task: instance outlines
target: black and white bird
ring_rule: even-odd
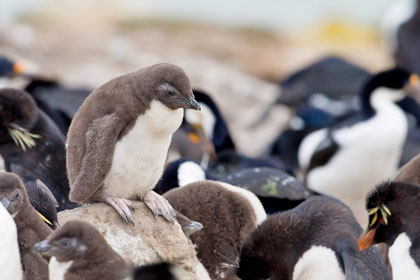
[[[16,225],[11,215],[5,208],[2,201],[0,204],[0,225],[1,223],[0,232],[0,269],[2,278],[7,279],[13,279],[18,280],[23,279],[23,274],[20,256]]]
[[[317,131],[310,134],[304,139],[299,149],[298,157],[300,165],[304,173],[307,186],[317,192],[330,195],[339,199],[349,205],[359,222],[366,223],[365,210],[363,204],[364,199],[373,186],[393,175],[397,169],[402,150],[408,131],[408,122],[404,112],[394,103],[404,98],[410,92],[418,90],[419,82],[418,76],[401,69],[395,68],[375,75],[368,81],[361,92],[361,99],[363,115],[361,120],[354,122],[349,126],[334,127]]]
[[[320,196],[311,198],[302,203],[294,209],[269,216],[261,225],[250,234],[242,247],[237,275],[243,280],[270,279],[317,280],[325,279],[346,280],[365,279],[363,280],[389,279],[385,265],[377,248],[373,247],[365,251],[360,251],[358,247],[358,237],[362,231],[348,207],[334,198]]]
[[[390,181],[378,185],[376,189],[367,197],[366,208],[369,214],[369,223],[366,229],[360,237],[359,242],[359,249],[364,250],[378,243],[385,243],[389,246],[388,256],[392,269],[392,275],[394,280],[410,279],[420,279],[420,234],[419,230],[420,224],[420,216],[418,210],[418,202],[420,199],[420,185],[411,183]]]

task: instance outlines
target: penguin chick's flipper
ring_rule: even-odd
[[[143,194],[142,198],[141,199],[156,217],[159,215],[163,216],[165,219],[172,223],[175,221],[176,215],[175,211],[174,210],[167,200],[162,196],[151,190],[150,190]]]
[[[97,192],[106,176],[111,168],[112,158],[119,135],[122,129],[119,124],[120,120],[114,114],[110,114],[96,120],[89,126],[89,130],[86,134],[86,144],[84,157],[77,176],[71,184],[69,197],[71,201],[81,203],[88,201]],[[75,177],[69,175],[69,179],[74,178]],[[77,151],[82,149],[72,149]],[[103,133],[103,131],[107,131],[107,133]],[[110,160],[102,160],[105,158]],[[68,170],[69,174],[72,170]]]
[[[130,201],[126,199],[114,197],[108,197],[103,201],[105,202],[114,208],[119,214],[127,223],[131,223],[134,227],[134,220],[132,214],[133,213],[135,209],[131,201]]]

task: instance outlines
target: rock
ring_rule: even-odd
[[[179,224],[176,221],[173,225],[159,216],[157,220],[143,202],[138,201],[134,203],[136,209],[133,214],[135,222],[135,226],[125,223],[113,208],[103,203],[96,203],[87,205],[77,208],[63,211],[58,213],[58,219],[60,224],[64,224],[67,220],[80,219],[85,221],[95,226],[102,234],[112,248],[128,261],[130,261],[136,265],[141,265],[164,261],[174,264],[176,268],[176,274],[179,279],[210,279],[202,276],[202,267],[196,256],[193,246],[190,240],[186,238]]]

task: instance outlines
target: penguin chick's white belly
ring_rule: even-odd
[[[131,130],[117,142],[113,156],[111,168],[103,183],[104,192],[107,196],[111,196],[132,199],[139,197],[147,191],[154,188],[162,173],[172,135],[181,124],[183,116],[183,109],[172,110],[161,103],[157,101],[153,101],[150,108],[142,115],[139,116]]]
[[[319,280],[328,279],[341,280],[345,280],[345,276],[340,266],[334,251],[326,247],[320,246],[312,246],[309,250],[304,253],[295,265],[293,273],[293,280]]]
[[[389,258],[392,268],[393,280],[401,280],[420,279],[420,268],[416,264],[410,253],[410,250],[412,243],[406,233],[401,233],[395,240],[389,250]]]

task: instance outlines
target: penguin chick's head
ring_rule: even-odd
[[[362,250],[366,249],[375,244],[383,242],[391,246],[400,233],[415,234],[419,225],[418,221],[417,202],[420,198],[420,187],[416,184],[397,182],[386,182],[377,186],[375,190],[368,196],[366,206],[369,217],[369,222],[368,226],[359,239],[358,247]]]
[[[105,251],[100,249],[107,243],[101,234],[93,226],[86,222],[73,220],[75,221],[69,221],[55,231],[45,240],[35,244],[34,249],[44,255],[52,257],[54,256],[59,262],[65,262],[79,260],[87,257],[93,259]]]
[[[25,202],[29,204],[28,198],[25,189],[21,180],[18,176],[13,173],[5,172],[0,172],[0,200],[3,205],[14,218],[18,213],[24,206]]]
[[[23,91],[10,88],[0,89],[0,143],[10,142],[12,140],[25,151],[26,149],[35,146],[35,140],[33,139],[39,138],[39,135],[31,133],[30,130],[34,125],[38,119],[38,109],[34,100],[29,94]]]
[[[3,56],[1,56],[0,59],[0,77],[7,77],[15,75],[23,74],[24,67],[22,63],[18,62],[11,61],[11,60]]]
[[[155,95],[156,99],[169,108],[173,110],[181,108],[188,109],[200,110],[200,106],[194,97],[189,80],[182,68],[168,63],[160,63],[144,69],[146,78],[145,83],[154,87]]]

